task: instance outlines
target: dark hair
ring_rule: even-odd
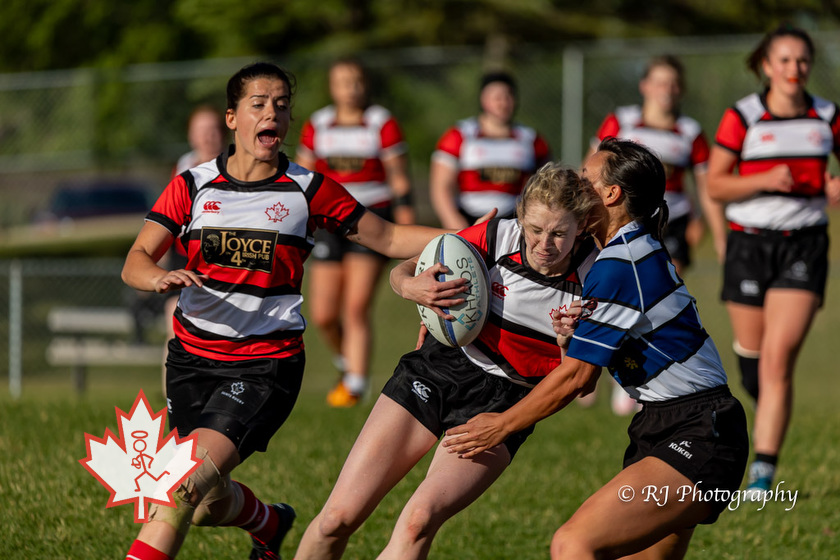
[[[675,56],[668,54],[656,56],[648,60],[643,74],[641,79],[646,79],[654,68],[664,66],[672,68],[677,74],[678,83],[680,88],[684,89],[684,67],[681,61]]]
[[[266,62],[258,62],[253,64],[245,66],[230,78],[227,84],[227,110],[236,109],[238,103],[245,94],[245,90],[247,83],[258,78],[267,78],[278,79],[286,83],[290,96],[293,97],[295,81],[294,76],[289,72],[272,63]]]
[[[664,200],[665,186],[665,174],[663,166],[658,157],[643,145],[630,141],[610,137],[603,140],[598,147],[598,152],[606,152],[608,157],[604,159],[601,175],[601,179],[605,185],[617,185],[621,187],[625,200],[625,206],[631,218],[642,223],[653,237],[661,241],[668,221],[669,212]]]
[[[767,57],[772,43],[777,39],[783,37],[793,37],[799,39],[804,42],[811,56],[812,60],[815,56],[816,52],[814,44],[810,36],[803,30],[788,23],[783,23],[774,30],[767,33],[755,49],[749,55],[746,60],[748,68],[760,79],[762,78],[762,63]]]
[[[480,83],[479,93],[484,90],[485,87],[492,83],[498,82],[506,84],[510,89],[515,98],[517,94],[517,87],[516,82],[512,75],[504,71],[486,72],[482,77]]]

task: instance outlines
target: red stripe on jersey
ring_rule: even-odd
[[[541,378],[545,376],[562,362],[561,350],[556,343],[548,343],[507,331],[495,324],[491,321],[487,322],[479,337],[479,341],[485,344],[494,352],[505,357],[506,361],[515,368],[516,372],[529,381],[535,383]]]
[[[174,334],[190,353],[206,358],[225,361],[232,360],[246,360],[258,358],[282,358],[296,355],[304,349],[303,336],[286,337],[279,339],[263,339],[252,341],[236,341],[216,340],[208,341],[189,333],[177,319],[173,319]]]
[[[783,164],[788,166],[794,181],[794,186],[791,193],[812,196],[819,195],[823,190],[824,174],[827,168],[827,160],[818,158],[795,158],[789,159],[775,158],[770,160],[744,161],[740,162],[738,167],[740,175],[749,175],[767,171],[778,165]]]

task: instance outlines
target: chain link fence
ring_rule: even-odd
[[[435,223],[427,195],[428,161],[440,134],[458,119],[474,115],[478,110],[477,89],[482,72],[505,67],[517,77],[520,93],[517,120],[538,129],[547,138],[555,158],[577,166],[603,117],[618,105],[639,102],[638,81],[649,57],[666,53],[680,56],[687,70],[683,111],[699,121],[711,141],[724,109],[761,85],[746,69],[744,60],[760,36],[739,36],[590,42],[542,47],[524,45],[507,48],[429,48],[358,53],[371,70],[373,98],[396,114],[407,138],[418,211],[421,222]],[[240,58],[138,66],[108,70],[85,70],[0,75],[0,184],[0,231],[30,224],[60,183],[71,179],[112,176],[144,182],[154,195],[162,190],[179,155],[188,150],[185,128],[188,114],[196,104],[211,103],[223,110],[226,79],[241,67],[257,59]],[[39,260],[0,263],[0,377],[17,366],[28,376],[50,369],[43,356],[51,335],[45,324],[49,309],[62,305],[135,307],[138,296],[119,282],[120,260]],[[284,149],[293,157],[302,124],[312,111],[329,102],[326,75],[329,59],[267,57],[292,71],[297,78],[292,127]],[[817,57],[809,86],[810,92],[831,99],[839,98],[835,76],[840,75],[840,36],[816,33]],[[20,331],[16,333],[10,321],[18,315]],[[11,346],[21,347],[18,366]]]

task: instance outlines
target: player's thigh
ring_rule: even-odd
[[[415,508],[420,508],[433,514],[442,514],[444,519],[449,517],[468,506],[486,491],[498,478],[510,464],[511,458],[506,446],[502,444],[470,459],[463,459],[449,452],[439,444],[436,450],[425,478],[414,493],[405,508],[408,512]]]
[[[380,395],[347,458],[325,509],[335,508],[352,513],[354,517],[360,514],[367,517],[379,502],[416,464],[435,444],[438,438],[404,408],[385,395]]]
[[[344,278],[342,263],[338,261],[313,261],[309,265],[306,273],[308,277],[308,295],[307,300],[309,305],[311,318],[317,324],[336,319],[339,314],[341,303]]]
[[[809,330],[820,304],[820,299],[817,294],[809,291],[792,289],[770,289],[767,293],[765,301],[764,313],[765,321],[762,353],[788,355],[798,352]]]
[[[558,531],[554,540],[559,540],[567,536],[584,542],[587,548],[605,554],[609,557],[618,557],[644,550],[670,535],[692,527],[708,517],[712,509],[709,503],[690,499],[691,494],[685,495],[694,485],[689,479],[664,462],[654,457],[648,457],[624,469],[588,499]]]
[[[761,350],[761,346],[764,335],[765,319],[764,308],[755,306],[736,303],[729,301],[726,305],[733,331],[733,336],[742,348],[753,351],[757,351]]]

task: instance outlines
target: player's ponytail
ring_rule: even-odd
[[[665,186],[665,176],[664,169],[658,157],[645,147],[634,142],[610,137],[602,141],[597,148],[599,152],[606,152],[609,157],[605,158],[602,170],[603,183],[621,186],[624,195],[626,209],[632,219],[643,224],[649,233],[660,242],[663,238],[669,215],[667,205],[664,200]]]

